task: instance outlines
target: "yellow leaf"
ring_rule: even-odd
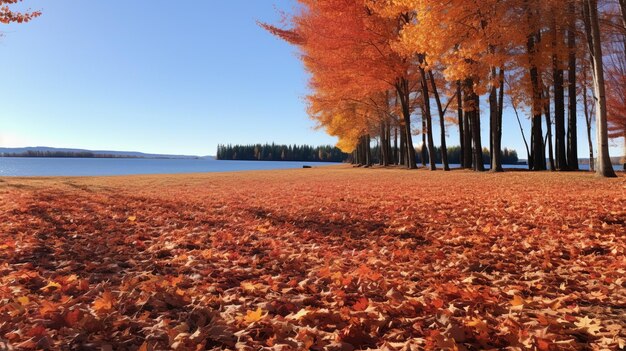
[[[291,318],[296,320],[300,320],[307,316],[310,312],[308,310],[304,309],[301,309],[292,317]]]
[[[138,219],[137,218],[136,216],[129,216],[128,219],[128,221],[133,222],[134,222]]]
[[[263,312],[261,308],[260,307],[255,311],[247,311],[247,313],[245,317],[244,316],[244,321],[248,323],[252,323],[260,320],[263,316]]]
[[[474,327],[478,330],[481,331],[487,331],[488,329],[488,327],[486,323],[482,320],[478,318],[474,317],[470,320],[468,322],[467,320],[465,324],[470,327]]]
[[[515,307],[522,306],[527,302],[524,299],[518,295],[514,295],[514,298],[510,301],[511,305]]]
[[[256,291],[260,288],[261,285],[248,282],[242,282],[241,285],[244,291],[252,293]]]
[[[60,289],[61,287],[62,286],[58,283],[53,281],[50,281],[47,285],[41,288],[41,290],[56,289]]]
[[[21,296],[23,297],[19,297],[15,300],[23,306],[26,306],[30,301],[30,299],[26,296]]]

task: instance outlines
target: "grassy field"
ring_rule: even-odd
[[[200,350],[204,349],[331,350],[377,349],[390,350],[477,350],[481,349],[552,350],[619,349],[626,338],[626,178],[604,180],[587,173],[532,173],[478,174],[468,171],[436,172],[389,169],[355,169],[344,166],[301,170],[180,175],[85,178],[0,178],[0,338],[17,349],[109,350]]]

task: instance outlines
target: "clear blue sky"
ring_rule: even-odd
[[[0,146],[48,146],[200,155],[215,154],[217,143],[254,143],[259,142],[333,144],[335,139],[313,129],[314,123],[307,117],[303,98],[306,93],[306,75],[294,49],[260,29],[255,22],[259,20],[276,23],[280,17],[275,8],[290,10],[296,5],[290,0],[173,1],[155,0],[76,1],[72,0],[25,0],[27,7],[43,10],[43,16],[28,24],[0,26],[4,35],[0,40]],[[517,149],[523,159],[526,155],[514,115],[506,113],[503,146]],[[582,120],[580,120],[581,158],[588,155]],[[458,144],[457,131],[450,128],[448,145]],[[488,143],[487,123],[483,121],[484,139]],[[528,128],[528,120],[524,117],[524,126]],[[622,151],[614,148],[612,155]]]

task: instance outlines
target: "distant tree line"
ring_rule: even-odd
[[[348,160],[351,155],[341,151],[339,148],[330,145],[316,147],[308,145],[279,145],[274,143],[270,144],[264,144],[234,145],[218,145],[216,158],[219,160],[247,160],[270,161],[291,161],[314,162],[343,162]]]
[[[447,152],[448,162],[451,164],[461,164],[462,156],[462,150],[460,146],[447,146]],[[510,165],[520,163],[517,152],[518,151],[505,148],[502,151],[502,163]],[[415,150],[417,164],[425,165],[429,163],[429,154],[427,148],[417,147]],[[371,148],[371,164],[382,164],[382,157],[380,148],[378,145]],[[435,147],[435,162],[439,164],[443,163],[441,149],[440,147]],[[490,160],[490,153],[487,148],[483,148],[483,163],[488,164]],[[400,154],[399,150],[392,147],[390,151],[393,158],[398,159],[400,158]]]
[[[0,153],[0,157],[22,157],[45,158],[139,158],[134,156],[119,155],[105,154],[97,154],[92,152],[84,151],[77,152],[69,151],[39,151],[29,150],[29,151],[18,153]]]
[[[448,162],[452,164],[461,164],[462,156],[462,150],[460,146],[453,146],[451,147],[447,147],[447,154]],[[509,165],[514,164],[518,164],[519,162],[517,151],[504,148],[501,152],[501,163]],[[416,162],[419,163],[425,164],[429,163],[429,154],[426,148],[417,147],[416,150]],[[440,147],[434,146],[435,154],[435,163],[442,164],[442,153]],[[483,162],[489,165],[491,156],[489,149],[483,148],[482,154]]]

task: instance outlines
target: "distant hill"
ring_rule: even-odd
[[[55,154],[66,154],[66,157],[74,157],[71,155],[76,155],[76,157],[83,155],[93,155],[90,157],[108,157],[131,158],[156,158],[179,159],[197,159],[201,158],[208,159],[215,159],[211,156],[204,156],[204,157],[189,155],[154,154],[130,151],[93,150],[66,148],[59,148],[38,146],[36,147],[10,148],[0,148],[0,157],[13,156],[17,155],[42,154],[54,155]]]

